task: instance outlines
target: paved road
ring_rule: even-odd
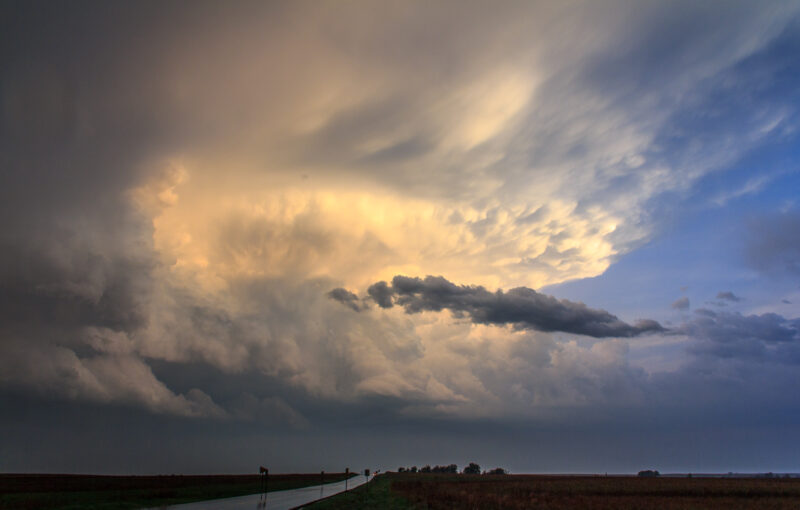
[[[158,507],[149,510],[210,510],[287,510],[345,491],[345,481],[289,490],[268,492],[266,500],[258,494],[229,498],[203,501],[177,505]],[[348,490],[366,483],[366,477],[361,474],[348,480],[347,484]]]

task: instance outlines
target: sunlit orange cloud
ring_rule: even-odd
[[[449,314],[426,313],[408,316],[399,308],[356,314],[323,296],[332,286],[343,285],[362,294],[368,284],[400,274],[416,275],[441,274],[459,283],[484,285],[490,289],[541,285],[602,273],[616,250],[606,237],[616,229],[616,219],[602,208],[576,213],[574,203],[556,199],[538,207],[521,202],[488,201],[480,206],[456,199],[415,197],[411,193],[345,177],[338,183],[278,172],[247,181],[252,172],[229,167],[229,173],[204,173],[205,165],[194,158],[179,158],[154,165],[149,179],[129,195],[153,224],[153,245],[165,266],[165,279],[174,287],[183,288],[232,317],[264,312],[262,303],[249,303],[229,292],[238,282],[266,280],[299,282],[319,280],[313,304],[304,304],[302,331],[267,316],[252,343],[282,346],[269,357],[253,357],[240,341],[194,333],[181,341],[162,342],[162,338],[182,327],[171,318],[154,320],[148,333],[137,338],[137,351],[151,357],[182,361],[197,356],[225,370],[237,371],[253,363],[266,374],[283,374],[287,381],[314,393],[340,399],[376,394],[415,400],[405,413],[439,413],[475,416],[501,412],[510,400],[522,404],[525,414],[536,411],[525,406],[558,402],[579,403],[585,396],[561,386],[561,374],[578,374],[586,363],[603,365],[603,357],[574,346],[556,344],[546,336],[454,320]],[[328,382],[329,360],[318,358],[320,341],[331,342],[346,353],[357,382],[351,389],[332,388]],[[470,365],[480,358],[486,370],[514,372],[520,380],[504,389],[489,387]],[[518,349],[529,350],[525,362],[513,360]],[[616,353],[614,363],[620,363],[625,354]]]
[[[608,170],[601,174],[593,162],[631,161],[625,168],[642,165],[639,151],[648,138],[624,117],[609,115],[595,96],[578,94],[551,112],[552,104],[540,96],[539,87],[559,69],[544,36],[561,22],[557,6],[542,6],[533,17],[519,18],[513,9],[476,8],[465,15],[479,27],[467,37],[451,22],[449,9],[431,8],[433,18],[459,52],[419,53],[416,38],[435,34],[398,32],[402,20],[416,20],[415,10],[394,4],[389,13],[361,24],[362,10],[322,5],[315,10],[296,5],[281,12],[284,23],[272,27],[246,20],[239,29],[216,30],[203,40],[180,39],[164,54],[161,72],[155,79],[167,112],[193,128],[182,150],[164,156],[172,162],[152,161],[133,194],[153,222],[155,247],[177,277],[211,290],[223,288],[232,277],[253,276],[325,277],[356,290],[398,274],[445,276],[452,281],[498,288],[545,285],[602,273],[622,248],[608,234],[633,243],[648,235],[629,227],[620,235],[623,219],[648,193],[621,194],[615,204],[578,205],[599,181],[615,178]],[[555,147],[533,148],[527,132],[532,128],[561,131]],[[584,160],[564,158],[573,138],[592,141]],[[389,41],[398,48],[387,53],[380,48]],[[577,48],[559,48],[565,57]]]
[[[596,275],[606,268],[615,249],[605,237],[615,229],[614,219],[597,210],[595,218],[575,217],[572,204],[553,201],[539,213],[528,212],[523,205],[492,204],[481,210],[467,205],[411,198],[387,191],[294,185],[273,189],[220,189],[191,187],[191,172],[182,166],[168,166],[165,174],[136,191],[134,198],[152,214],[154,245],[175,274],[193,278],[211,288],[222,285],[227,279],[245,276],[292,276],[300,278],[325,277],[359,289],[379,279],[390,279],[397,274],[443,274],[456,281],[484,285],[491,288],[525,285],[534,288],[568,279]]]
[[[640,204],[665,182],[651,176],[642,153],[652,133],[590,91],[548,86],[556,73],[587,48],[553,46],[545,34],[559,29],[559,7],[548,5],[523,18],[513,9],[475,7],[454,25],[450,8],[431,7],[436,30],[430,34],[412,9],[393,3],[388,14],[330,5],[311,9],[293,3],[274,26],[243,19],[236,29],[214,30],[204,38],[181,38],[160,57],[157,73],[149,73],[164,120],[182,136],[139,165],[140,179],[127,196],[153,230],[147,232],[157,258],[157,291],[148,301],[148,326],[132,336],[133,350],[143,356],[175,362],[203,361],[227,372],[255,370],[324,397],[346,399],[377,394],[408,399],[408,413],[484,414],[555,402],[579,403],[585,397],[569,381],[592,365],[625,372],[624,351],[596,352],[547,335],[472,324],[445,313],[406,314],[399,307],[356,312],[325,297],[333,287],[346,287],[361,296],[370,284],[402,274],[412,276],[441,275],[458,284],[507,289],[522,286],[534,288],[603,273],[615,257],[649,234],[636,220]],[[637,171],[650,186],[613,194],[613,200],[593,195],[628,171]],[[576,46],[597,44],[609,31],[575,41]],[[494,373],[510,373],[509,385],[492,384]],[[445,42],[433,51],[419,41],[432,37]]]

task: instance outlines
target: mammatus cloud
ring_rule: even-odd
[[[729,301],[732,302],[738,302],[743,299],[738,296],[736,296],[733,292],[729,291],[719,291],[716,296],[716,299]]]
[[[598,337],[631,337],[649,333],[665,332],[664,328],[656,321],[642,320],[633,325],[628,324],[604,310],[592,309],[583,304],[554,298],[525,287],[512,288],[506,292],[499,290],[493,293],[481,286],[458,286],[440,276],[428,276],[423,279],[398,275],[393,278],[391,286],[383,281],[371,285],[367,292],[381,308],[390,308],[395,305],[402,306],[407,314],[448,309],[457,317],[467,315],[474,324],[500,325],[511,325],[516,329],[549,332],[563,332]],[[349,305],[357,296],[344,289],[335,289],[328,294],[331,298],[344,301],[337,296],[353,296],[344,303]]]
[[[688,297],[681,297],[675,301],[671,304],[671,308],[679,310],[688,310],[690,307],[690,301]]]

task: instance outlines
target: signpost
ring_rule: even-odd
[[[268,491],[268,469],[263,466],[259,466],[259,474],[261,475],[261,479],[262,497],[266,499],[266,494]]]
[[[349,491],[348,490],[349,471],[349,468],[346,468],[345,475],[346,475],[345,482],[345,492]]]

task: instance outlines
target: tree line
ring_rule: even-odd
[[[449,465],[437,465],[433,467],[427,465],[420,468],[416,466],[408,467],[398,467],[397,472],[400,473],[443,473],[458,474],[458,467],[455,463]],[[476,463],[472,462],[463,469],[462,474],[471,474],[478,475],[482,474],[497,475],[502,475],[509,473],[503,468],[498,467],[490,470],[481,472],[481,467]]]

